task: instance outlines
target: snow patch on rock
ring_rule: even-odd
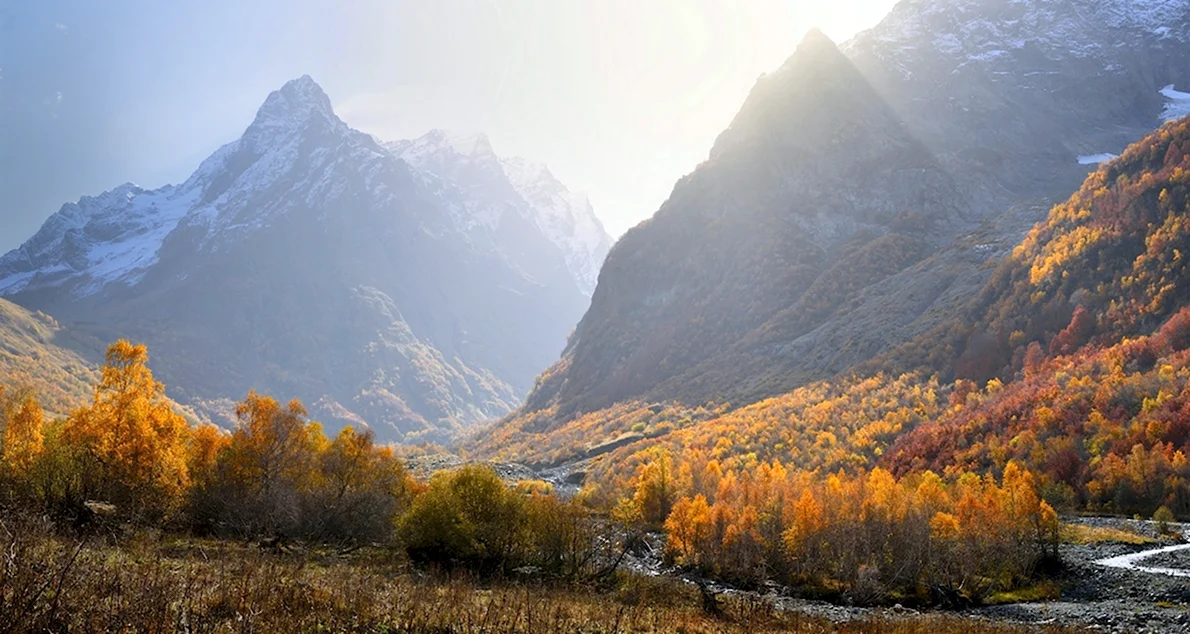
[[[1106,153],[1098,153],[1100,154],[1086,155],[1081,155],[1077,157],[1078,163],[1081,165],[1091,165],[1098,164],[1109,161],[1118,157],[1118,154]]]
[[[8,274],[0,279],[0,294],[9,295],[46,286],[55,286],[70,281],[79,281],[73,293],[80,297],[95,293],[109,283],[135,284],[157,260],[158,252],[167,235],[173,230],[198,198],[199,190],[169,186],[153,191],[145,191],[130,182],[99,195],[84,197],[77,202],[65,205],[26,243],[0,258],[0,272]]]
[[[1167,101],[1165,108],[1161,115],[1161,119],[1166,122],[1176,120],[1190,115],[1190,93],[1182,92],[1175,89],[1173,83],[1161,89],[1159,93],[1164,96]]]

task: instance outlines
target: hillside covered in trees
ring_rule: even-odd
[[[932,331],[853,372],[741,408],[719,405],[691,408],[674,403],[627,403],[579,417],[555,430],[539,420],[557,420],[552,410],[510,420],[475,445],[481,455],[520,456],[551,464],[586,456],[591,479],[606,486],[625,486],[661,447],[680,465],[715,465],[713,469],[743,474],[773,462],[824,474],[884,468],[902,476],[930,471],[956,477],[963,473],[1001,473],[1014,459],[1035,474],[1044,497],[1055,507],[1150,515],[1163,506],[1180,515],[1190,514],[1190,469],[1187,465],[1186,400],[1190,322],[1184,254],[1190,246],[1190,156],[1190,120],[1168,124],[1092,174],[1077,193],[1054,209],[1003,262],[970,306]],[[619,438],[627,441],[591,458],[591,447]]]
[[[64,328],[55,319],[43,313],[30,311],[0,298],[0,384],[12,389],[35,390],[44,406],[52,411],[64,414],[88,399],[91,384],[97,375],[95,366],[77,350],[91,347],[85,339],[80,341],[75,334]]]
[[[1125,337],[1148,334],[1186,304],[1190,283],[1184,254],[1190,242],[1188,204],[1190,172],[1190,122],[1183,120],[1166,126],[1131,147],[1119,158],[1096,170],[1069,200],[1056,206],[999,267],[971,306],[944,325],[890,355],[892,367],[926,366],[941,371],[945,378],[959,377],[977,380],[1008,376],[1022,368],[1026,356],[1069,354],[1088,343],[1112,345]]]

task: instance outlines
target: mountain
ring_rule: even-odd
[[[946,162],[986,186],[997,211],[1022,196],[1046,195],[1056,202],[1073,190],[1087,173],[1084,166],[1114,155],[1155,127],[1155,120],[1172,118],[1178,110],[1166,93],[1190,81],[1190,64],[1185,55],[1190,38],[1190,3],[1184,0],[904,0],[880,24],[843,46],[875,88],[909,120],[918,137]]]
[[[1036,475],[1040,492],[1054,507],[1150,516],[1163,504],[1180,514],[1190,510],[1186,495],[1190,474],[1190,266],[1183,255],[1190,250],[1190,118],[1165,125],[1092,173],[1075,194],[1053,208],[998,265],[988,282],[939,326],[848,374],[800,386],[780,395],[739,408],[627,401],[554,426],[548,412],[516,417],[472,442],[479,452],[500,458],[518,456],[544,466],[569,462],[563,474],[578,472],[605,489],[623,486],[661,449],[668,450],[677,473],[762,472],[773,464],[828,473],[885,468],[901,476],[931,471],[949,478],[966,473],[997,474],[1014,460]]]
[[[618,403],[676,402],[692,407],[710,401],[739,407],[848,371],[930,331],[954,316],[983,288],[996,266],[1053,204],[1073,191],[1097,162],[1149,132],[1184,105],[1179,89],[1190,80],[1190,0],[1097,3],[1089,0],[904,1],[880,24],[839,48],[819,32],[811,32],[781,69],[760,79],[731,125],[717,140],[707,160],[681,181],[655,215],[623,236],[607,257],[592,303],[559,362],[544,374],[523,408],[490,435],[537,444],[586,413],[594,416]]]
[[[8,301],[0,300],[0,385],[12,387],[28,387],[35,390],[42,405],[53,414],[64,415],[90,399],[92,386],[98,382],[97,367],[77,350],[92,347],[90,342],[80,341],[51,317],[43,313],[29,311]]]
[[[523,198],[516,212],[487,217],[487,183],[445,179],[419,169],[338,118],[322,88],[305,76],[271,93],[242,137],[212,153],[184,183],[148,191],[131,184],[61,207],[26,244],[0,258],[0,293],[18,304],[52,314],[75,330],[104,341],[123,336],[149,344],[155,371],[179,401],[200,406],[216,417],[250,388],[306,401],[314,416],[329,424],[370,424],[384,440],[443,440],[467,425],[509,412],[531,385],[535,374],[557,355],[588,301],[559,244],[540,230]]]
[[[449,187],[461,191],[465,208],[452,210],[460,222],[469,229],[480,225],[492,230],[504,221],[505,214],[514,214],[532,225],[561,251],[568,269],[583,293],[589,296],[593,293],[601,266],[611,246],[611,239],[595,214],[587,197],[570,191],[541,164],[519,157],[500,158],[495,153],[485,135],[456,135],[440,130],[434,130],[419,138],[386,143],[385,147],[421,172],[437,179],[439,187]]]
[[[780,332],[791,338],[814,328],[848,298],[839,289],[856,291],[918,261],[944,244],[971,205],[967,195],[827,37],[814,32],[783,67],[759,83],[730,127],[717,139],[709,160],[675,186],[672,196],[652,218],[622,237],[609,255],[590,308],[574,335],[561,366],[545,376],[528,403],[534,410],[558,401],[566,412],[597,409],[628,397],[677,398],[698,404],[756,376],[748,348],[766,344]]]

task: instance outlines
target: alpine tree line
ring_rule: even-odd
[[[456,566],[486,573],[506,574],[526,567],[557,577],[586,578],[607,574],[646,530],[664,530],[670,562],[745,585],[774,580],[805,586],[843,588],[858,600],[880,601],[890,596],[972,597],[1029,582],[1043,558],[1053,554],[1058,528],[1056,513],[1039,496],[1031,473],[1011,463],[999,479],[968,474],[947,481],[929,472],[897,478],[885,471],[828,474],[787,468],[776,461],[747,470],[726,469],[705,454],[686,454],[678,462],[660,448],[639,462],[632,480],[605,490],[591,484],[571,500],[562,500],[539,482],[508,486],[489,467],[471,466],[416,482],[390,447],[378,445],[370,431],[346,427],[330,439],[297,400],[284,404],[251,391],[236,407],[237,427],[230,433],[208,424],[193,427],[175,408],[149,370],[147,348],[121,340],[111,346],[91,402],[60,419],[47,420],[32,390],[9,388],[0,393],[0,506],[37,510],[66,523],[84,523],[109,513],[122,522],[157,525],[202,535],[347,544],[378,544],[400,548],[415,563]]]

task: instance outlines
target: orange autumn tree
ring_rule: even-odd
[[[230,445],[231,436],[214,425],[205,424],[193,429],[187,449],[187,466],[190,477],[191,486],[188,492],[188,515],[193,528],[199,533],[208,533],[213,532],[221,504],[211,496],[217,485],[219,460]]]
[[[14,475],[20,476],[26,474],[43,450],[44,438],[43,432],[44,422],[44,414],[36,398],[27,394],[23,399],[9,407],[2,435],[3,443],[0,447],[0,462],[5,470]]]
[[[667,547],[671,555],[680,563],[688,565],[698,565],[699,550],[709,550],[707,544],[712,535],[713,523],[711,508],[705,496],[698,494],[693,499],[683,498],[676,503],[664,524],[664,528],[668,536]]]
[[[209,502],[213,514],[241,534],[290,534],[298,532],[302,523],[303,501],[321,481],[318,465],[319,456],[330,447],[319,424],[308,420],[305,408],[299,401],[293,400],[283,407],[275,398],[252,392],[236,407],[239,425],[218,457],[215,474],[195,496]]]
[[[411,495],[409,477],[402,462],[396,458],[391,447],[377,445],[372,430],[358,431],[347,425],[321,454],[319,466],[319,485],[313,496],[319,509],[316,534],[324,538],[366,537],[375,540],[384,539],[392,530],[392,520],[406,505]]]
[[[677,497],[677,491],[673,463],[670,453],[662,448],[653,452],[652,459],[642,465],[637,475],[635,488],[631,502],[640,519],[650,526],[661,526],[669,516]]]
[[[241,480],[265,491],[284,484],[305,490],[312,485],[314,460],[326,443],[319,424],[307,420],[307,411],[296,398],[283,407],[272,396],[264,396],[252,391],[243,402],[237,405],[236,413],[240,423],[231,440],[232,468]]]
[[[189,483],[186,454],[189,426],[165,396],[163,385],[155,380],[148,366],[147,348],[121,339],[108,348],[100,382],[95,390],[92,404],[74,411],[67,420],[63,432],[63,441],[79,451],[79,465],[83,496],[111,502],[129,513],[155,515],[166,514],[178,505]]]
[[[213,479],[219,455],[230,445],[231,437],[213,424],[204,424],[193,429],[187,448],[187,466],[193,487],[200,487],[208,483]]]

